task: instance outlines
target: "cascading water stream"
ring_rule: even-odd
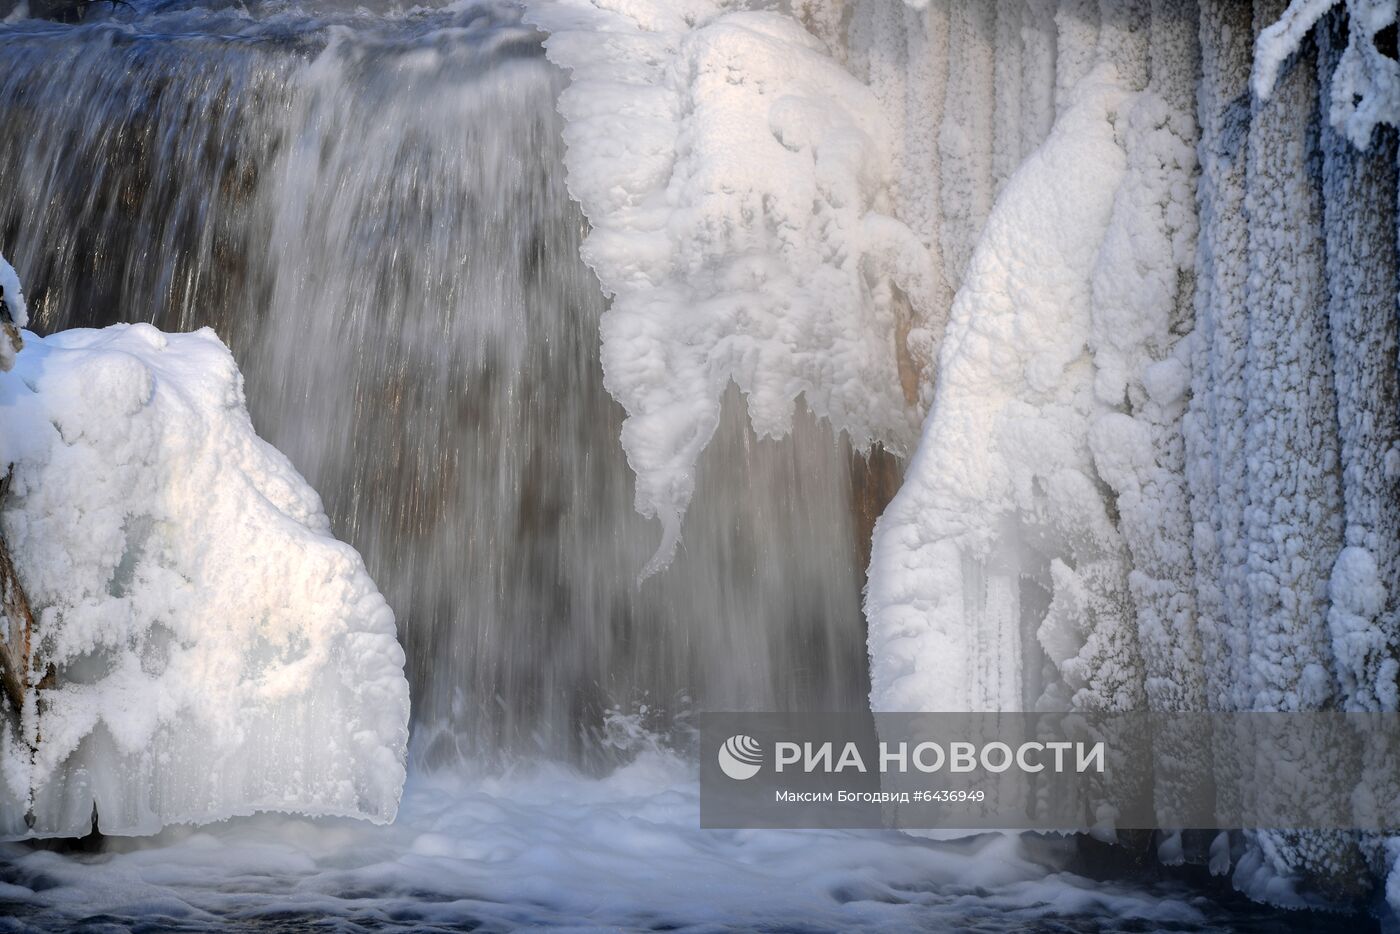
[[[868,693],[850,447],[805,415],[787,441],[758,441],[734,400],[703,460],[681,551],[670,570],[639,585],[636,576],[655,546],[656,529],[632,510],[633,479],[618,442],[622,411],[605,393],[598,357],[599,284],[577,255],[585,223],[564,188],[556,97],[564,78],[542,58],[538,35],[507,5],[471,4],[379,16],[326,9],[156,9],[122,25],[23,24],[0,35],[0,122],[23,129],[0,138],[0,247],[25,277],[35,331],[143,320],[173,331],[211,325],[236,353],[258,431],[289,456],[321,493],[337,534],[357,546],[397,614],[410,666],[418,759],[436,764],[508,753],[601,762],[636,729],[670,731],[689,709],[858,709]]]

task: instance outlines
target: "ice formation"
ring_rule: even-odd
[[[0,255],[0,305],[4,306],[0,313],[0,372],[7,371],[12,368],[16,354],[22,345],[21,330],[28,324],[27,309],[19,279],[14,268]]]
[[[791,9],[873,93],[888,187],[871,205],[903,223],[927,250],[928,285],[914,304],[922,348],[940,348],[907,398],[931,407],[901,489],[877,527],[866,602],[876,709],[1397,709],[1400,514],[1393,493],[1400,466],[1400,389],[1397,384],[1395,129],[1400,107],[1394,0],[1197,0],[920,0],[900,6],[878,0],[806,0]],[[1256,834],[1190,854],[1179,836],[1163,841],[1164,860],[1204,859],[1257,898],[1355,897],[1370,867],[1390,871],[1397,846],[1341,834]],[[637,83],[658,75],[663,91],[627,93],[686,124],[646,138],[658,180],[739,124],[698,121],[674,91],[704,86],[667,71],[726,18],[706,4],[634,27],[647,3],[610,15],[580,2],[589,23],[608,21],[615,65]],[[576,40],[556,37],[556,61],[581,66],[565,108],[573,155],[643,138],[611,120],[623,104],[597,81],[616,77]],[[802,327],[831,373],[844,373],[850,347],[807,327],[811,319],[776,304],[766,324]],[[721,347],[719,330],[700,329],[693,314],[647,346]],[[705,179],[715,191],[752,190],[753,161],[715,165]],[[791,376],[790,359],[764,356],[735,378],[743,388]],[[707,238],[703,270],[753,257],[747,241]],[[672,183],[654,229],[677,230],[674,212],[694,204],[693,194]],[[586,206],[630,192],[601,176],[574,191]],[[667,370],[638,346],[613,343],[604,356]],[[734,44],[734,82],[764,72]],[[628,307],[612,266],[594,258],[606,288]],[[842,120],[858,92],[835,94]],[[589,210],[605,227],[623,214]],[[895,384],[868,385],[877,400]]]
[[[1085,543],[1073,556],[1081,567],[1094,567],[1103,588],[1123,587],[1127,558],[1092,479],[1087,430],[1093,413],[1092,370],[1083,354],[1090,323],[1090,283],[1096,252],[1111,219],[1116,181],[1126,172],[1126,158],[1115,140],[1112,119],[1126,98],[1112,66],[1107,64],[1080,83],[1078,95],[1043,146],[1016,174],[996,205],[954,304],[940,362],[938,391],[924,436],[901,491],[878,524],[869,589],[873,694],[877,708],[893,710],[1016,709],[1022,707],[1019,582],[1023,575],[1019,521],[1066,529],[1045,550],[1057,554]],[[1096,596],[1076,582],[1077,611],[1088,613]],[[1082,646],[1064,643],[1058,661],[1067,664]],[[1071,593],[1066,564],[1047,568],[1067,578],[1062,593]]]
[[[761,437],[787,434],[798,397],[863,448],[878,440],[897,452],[911,447],[921,413],[917,375],[932,355],[936,323],[929,319],[936,278],[925,243],[888,212],[889,140],[875,95],[832,60],[821,42],[790,17],[768,12],[733,12],[709,0],[612,5],[570,0],[529,5],[533,20],[549,31],[547,55],[573,75],[559,106],[566,119],[568,184],[593,226],[583,252],[613,302],[603,322],[602,357],[607,387],[628,412],[621,439],[637,479],[636,508],[661,522],[664,540],[643,576],[669,564],[695,484],[695,464],[718,424],[721,398],[731,380],[745,393],[753,426]]]
[[[21,717],[0,726],[0,835],[83,835],[96,817],[104,834],[146,834],[174,822],[204,822],[265,809],[392,820],[404,779],[408,690],[392,612],[367,574],[357,551],[331,537],[319,498],[281,454],[256,436],[245,407],[241,377],[230,353],[211,330],[167,335],[147,325],[118,325],[102,330],[72,330],[41,338],[29,333],[12,370],[0,376],[0,462],[12,466],[0,523],[36,617],[33,682],[52,670],[52,684],[26,697]]]
[[[1280,18],[1261,32],[1256,43],[1253,88],[1262,100],[1271,97],[1286,61],[1296,53],[1311,29],[1333,8],[1345,5],[1349,27],[1346,45],[1332,63],[1328,98],[1330,123],[1360,149],[1369,148],[1377,124],[1400,125],[1400,66],[1394,47],[1397,18],[1397,0],[1294,0]],[[1383,50],[1377,40],[1384,30],[1390,33],[1390,50]]]
[[[873,703],[880,709],[1017,709],[1038,705],[1131,709],[1146,703],[1185,710],[1200,702],[1199,664],[1194,601],[1181,584],[1191,576],[1190,522],[1183,493],[1181,424],[1190,376],[1180,339],[1189,325],[1189,292],[1182,283],[1194,260],[1193,23],[1165,16],[1146,29],[1146,8],[1123,4],[1092,13],[1068,3],[1053,12],[1027,5],[1020,34],[1005,40],[1035,63],[1049,21],[1061,27],[1061,64],[1076,76],[1057,84],[1043,66],[983,91],[979,110],[1016,113],[1020,132],[969,126],[962,110],[945,110],[943,137],[972,134],[995,152],[1025,152],[999,194],[962,278],[939,363],[933,408],[904,486],[880,522],[869,586]]]
[[[879,709],[1081,708],[1394,710],[1396,701],[1396,441],[1395,145],[1385,79],[1359,85],[1358,35],[1374,46],[1395,5],[1350,4],[1351,20],[1321,8],[1303,23],[1304,4],[1201,2],[1198,12],[1171,3],[1056,3],[1055,129],[1000,189],[964,272],[938,362],[931,414],[901,490],[877,526],[868,597],[874,705]],[[1389,866],[1386,845],[1342,834],[1255,834],[1243,841],[1235,883],[1256,897],[1301,903],[1309,888],[1346,899],[1365,889],[1366,865]],[[945,107],[942,137],[972,134],[1000,165],[1009,135]],[[1033,124],[1046,107],[1006,80],[994,79],[987,107]],[[1108,80],[1117,86],[1116,103],[1085,121],[1085,96]],[[1354,99],[1356,106],[1316,133],[1317,104]],[[944,30],[945,5],[933,3],[923,13],[926,31]],[[994,23],[995,61],[1012,38]],[[1037,34],[1023,27],[1017,53],[1023,58]],[[1377,75],[1394,64],[1384,55],[1367,66]],[[1179,837],[1162,852],[1184,860]],[[939,173],[948,199],[948,150]]]

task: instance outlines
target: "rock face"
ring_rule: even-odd
[[[0,534],[0,688],[9,704],[8,714],[18,720],[34,687],[31,671],[31,652],[34,623],[33,614],[22,583],[2,534]],[[0,479],[0,509],[9,487],[9,476]]]

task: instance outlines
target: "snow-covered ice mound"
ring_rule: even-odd
[[[103,833],[146,834],[172,822],[203,822],[267,809],[392,821],[404,781],[409,697],[393,615],[353,548],[332,538],[320,499],[285,457],[257,437],[246,409],[240,373],[230,353],[211,330],[167,335],[147,325],[120,325],[101,330],[71,330],[42,339],[29,333],[10,373],[0,373],[0,464],[14,466],[0,522],[35,615],[33,682],[54,666],[54,685],[27,697],[19,729],[7,718],[0,742],[0,835],[72,835],[89,831],[95,803]]]

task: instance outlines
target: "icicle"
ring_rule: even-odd
[[[1318,89],[1311,52],[1282,78],[1271,101],[1255,103],[1249,134],[1245,209],[1249,224],[1249,270],[1246,303],[1250,332],[1245,376],[1247,391],[1245,457],[1250,464],[1246,521],[1251,607],[1251,661],[1254,707],[1265,710],[1316,710],[1331,698],[1333,689],[1326,619],[1326,581],[1341,545],[1341,507],[1332,365],[1325,310],[1321,205],[1316,173],[1317,140],[1310,127]],[[1257,23],[1273,22],[1267,1],[1255,10]]]
[[[1326,242],[1327,305],[1335,372],[1345,520],[1344,547],[1331,571],[1329,620],[1337,672],[1346,708],[1360,710],[1396,710],[1398,627],[1395,602],[1400,595],[1400,505],[1395,501],[1393,471],[1387,471],[1387,460],[1400,457],[1400,389],[1397,385],[1396,233],[1394,224],[1396,133],[1383,131],[1366,154],[1354,149],[1341,132],[1327,125],[1322,128],[1324,219]],[[1340,16],[1332,15],[1319,29],[1319,70],[1324,101],[1328,98],[1345,43]]]
[[[1161,45],[1178,54],[1160,59],[1149,90],[1137,96],[1127,115],[1123,132],[1129,164],[1099,256],[1093,284],[1093,329],[1090,338],[1096,368],[1095,391],[1101,403],[1113,411],[1095,420],[1091,436],[1099,473],[1116,492],[1121,528],[1134,558],[1130,583],[1136,610],[1137,635],[1148,672],[1147,697],[1152,710],[1200,710],[1204,695],[1196,617],[1180,421],[1185,408],[1189,377],[1187,348],[1177,343],[1190,325],[1182,311],[1187,293],[1181,286],[1193,262],[1196,230],[1194,195],[1196,125],[1190,111],[1172,108],[1157,88],[1171,89],[1169,74],[1196,71],[1195,43],[1176,33],[1181,24],[1168,19],[1154,24],[1151,31],[1170,35]]]
[[[1020,160],[1027,158],[1048,135],[1055,117],[1055,83],[1056,57],[1055,0],[1029,0],[1022,9],[1021,25],[1022,59],[1021,125]]]
[[[1187,342],[1191,357],[1191,399],[1183,421],[1186,478],[1193,531],[1191,542],[1196,574],[1194,583],[1207,710],[1248,710],[1253,700],[1248,684],[1249,635],[1244,518],[1247,473],[1243,447],[1246,392],[1243,373],[1249,333],[1244,297],[1247,268],[1247,222],[1244,215],[1251,25],[1251,6],[1231,0],[1200,0],[1199,36],[1202,78],[1197,93],[1200,175],[1197,187],[1198,235],[1195,275],[1195,327]],[[1222,778],[1220,807],[1237,811],[1235,750],[1222,740],[1212,749],[1214,763]],[[1223,876],[1232,864],[1228,834],[1219,834],[1210,846],[1210,872]]]
[[[1196,262],[1196,325],[1192,338],[1192,397],[1185,423],[1188,479],[1194,528],[1193,547],[1197,568],[1196,588],[1210,709],[1246,710],[1253,704],[1247,676],[1249,600],[1245,584],[1246,564],[1244,525],[1246,485],[1243,433],[1246,426],[1244,370],[1248,333],[1244,299],[1247,270],[1247,226],[1244,205],[1251,20],[1250,6],[1230,0],[1200,0],[1202,76],[1198,97],[1201,173],[1198,192],[1200,234]]]
[[[1397,276],[1395,130],[1382,127],[1367,152],[1356,150],[1341,132],[1326,124],[1322,127],[1324,222],[1329,325],[1334,361],[1345,518],[1344,545],[1331,572],[1329,622],[1343,708],[1351,710],[1397,711],[1397,650],[1400,644],[1396,597],[1400,595],[1400,506],[1394,495],[1395,478],[1386,463],[1400,454],[1400,388],[1397,384],[1397,332],[1400,328],[1395,311]],[[1328,100],[1346,44],[1343,15],[1334,10],[1318,28],[1318,70],[1322,101]],[[1385,866],[1389,851],[1383,835],[1363,834],[1363,847],[1373,862]],[[1393,779],[1394,765],[1384,750],[1367,748],[1368,768]]]
[[[1054,15],[1057,47],[1055,100],[1056,114],[1062,114],[1071,102],[1074,89],[1093,67],[1097,59],[1099,28],[1099,0],[1060,0]]]
[[[1244,581],[1243,516],[1246,477],[1242,435],[1246,425],[1243,371],[1246,350],[1245,279],[1247,230],[1243,207],[1245,200],[1245,142],[1249,118],[1246,99],[1249,63],[1250,9],[1234,0],[1200,0],[1201,84],[1199,94],[1201,178],[1196,190],[1201,229],[1196,258],[1196,328],[1191,336],[1191,401],[1184,425],[1186,436],[1186,477],[1190,492],[1196,562],[1196,595],[1208,690],[1207,706],[1214,710],[1244,710],[1253,702],[1245,687],[1249,643],[1244,622],[1250,616]]]
[[[905,112],[905,162],[900,186],[901,216],[941,259],[935,260],[943,294],[939,306],[946,309],[951,300],[951,295],[942,279],[941,245],[939,236],[942,171],[939,139],[949,79],[949,0],[933,0],[924,11],[905,9],[905,21],[908,37],[909,79],[906,85]]]
[[[1250,668],[1254,710],[1319,710],[1335,702],[1335,677],[1327,621],[1327,580],[1341,547],[1341,506],[1335,390],[1326,311],[1323,228],[1314,115],[1318,94],[1315,58],[1311,47],[1297,57],[1269,100],[1255,99],[1248,142],[1245,210],[1249,225],[1249,275],[1245,293],[1250,335],[1245,370],[1246,402],[1245,458],[1249,465],[1247,510]],[[1262,858],[1252,874],[1254,886],[1267,874],[1321,882],[1341,892],[1353,881],[1361,860],[1352,835],[1330,832],[1300,833],[1262,831],[1249,836]],[[1299,750],[1297,760],[1270,763],[1282,780],[1267,788],[1250,789],[1252,795],[1288,794],[1287,776],[1292,770],[1327,771],[1323,750]],[[1282,13],[1282,0],[1263,0],[1254,7],[1256,34]]]
[[[994,31],[994,92],[992,166],[994,193],[999,191],[1021,162],[1021,138],[1024,116],[1022,112],[1022,79],[1023,57],[1022,24],[1026,0],[1002,0],[996,5]]]
[[[995,107],[994,51],[995,7],[993,0],[965,0],[951,4],[948,31],[948,82],[939,140],[942,172],[941,202],[943,221],[942,243],[946,277],[955,291],[959,287],[993,201],[993,118]]]
[[[1150,0],[1099,0],[1098,60],[1113,63],[1126,87],[1133,90],[1140,90],[1146,86],[1148,80]]]
[[[920,375],[918,408],[925,413],[931,404],[935,376],[934,369],[953,297],[946,273],[939,210],[942,185],[939,134],[947,92],[949,0],[933,0],[923,12],[905,8],[904,15],[910,72],[905,87],[904,155],[899,180],[899,215],[929,248],[930,289],[924,315],[915,324],[905,341]]]

